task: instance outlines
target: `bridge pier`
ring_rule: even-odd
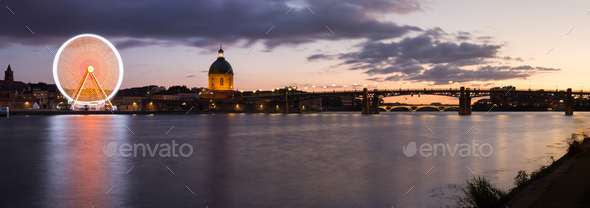
[[[472,111],[471,110],[471,98],[468,90],[466,93],[465,87],[461,87],[460,89],[459,106],[459,115],[471,115]]]
[[[290,107],[288,97],[288,93],[289,92],[285,91],[284,96],[283,109],[283,113],[289,113],[289,109]]]
[[[567,95],[565,101],[565,115],[573,115],[574,100],[572,94],[572,90],[573,89],[569,88],[567,90]]]
[[[363,87],[362,111],[362,114],[379,114],[379,97],[369,98],[368,89]],[[372,106],[371,104],[372,101]]]
[[[302,109],[301,100],[296,100],[295,102],[294,100],[294,104],[297,108],[297,113],[302,113]]]
[[[288,96],[288,92],[286,91],[284,94],[283,110],[282,108],[283,113],[287,114],[290,113],[302,113],[302,107],[301,100],[294,100],[293,102],[294,106],[298,109],[294,112],[289,110],[291,108]]]
[[[368,90],[367,88],[363,88],[363,95],[362,104],[362,108],[361,110],[362,114],[369,114],[369,105]]]
[[[378,114],[380,113],[379,102],[379,98],[378,96],[374,96],[372,99],[372,108],[370,110],[371,113],[374,114]]]

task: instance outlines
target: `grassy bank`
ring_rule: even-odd
[[[520,170],[514,178],[514,187],[508,190],[504,190],[497,188],[487,179],[483,177],[476,177],[466,182],[467,184],[462,190],[465,195],[461,197],[457,197],[457,203],[456,207],[471,207],[477,208],[498,207],[503,207],[512,205],[516,201],[522,200],[525,194],[530,194],[530,190],[536,189],[539,182],[549,175],[558,175],[563,171],[563,167],[566,162],[572,163],[570,160],[584,152],[584,147],[589,142],[588,135],[583,134],[583,141],[577,141],[574,137],[569,143],[568,152],[562,157],[557,160],[551,157],[549,165],[540,167],[529,174],[525,170]],[[585,203],[590,204],[590,190],[589,188],[584,196]],[[550,174],[561,168],[557,174]],[[541,188],[552,188],[544,186]]]

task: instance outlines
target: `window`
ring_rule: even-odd
[[[223,78],[220,78],[220,86],[223,86],[224,85],[224,81]]]
[[[232,81],[231,77],[229,80],[229,86],[233,88]]]
[[[214,78],[211,78],[211,85],[213,88],[214,84]]]

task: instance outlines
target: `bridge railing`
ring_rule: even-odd
[[[458,93],[461,91],[460,88],[456,88],[413,88],[407,89],[401,88],[393,88],[385,89],[381,88],[377,89],[368,89],[368,93],[373,93],[377,92],[382,93],[386,93],[390,92],[397,93],[415,93],[426,92]],[[517,89],[503,88],[499,89],[495,88],[466,88],[466,91],[475,92],[510,92],[508,91],[517,92],[526,92],[524,91],[533,92],[556,93],[565,93],[567,90],[555,90],[533,89]],[[355,93],[362,93],[364,89],[358,89],[356,90],[324,90],[289,92],[289,95],[322,94],[332,94]],[[276,93],[257,95],[255,94],[242,97],[246,97],[244,98],[253,97],[269,97],[280,96],[284,95],[282,91],[281,93]],[[572,94],[590,94],[590,91],[576,90],[572,90]]]

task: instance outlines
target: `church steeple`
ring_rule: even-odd
[[[220,48],[218,52],[218,59],[224,59],[224,53],[223,55],[224,51],[222,49],[222,45],[220,45]]]
[[[5,76],[4,81],[8,81],[10,82],[14,81],[13,72],[11,69],[10,65],[8,65],[8,67],[6,71],[5,72]]]

